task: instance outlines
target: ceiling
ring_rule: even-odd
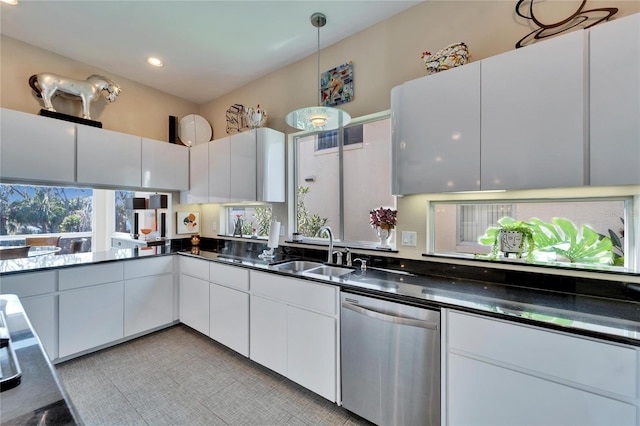
[[[321,49],[331,45],[424,1],[372,0],[224,1],[100,1],[96,0],[56,1],[19,0],[17,6],[2,4],[0,15],[0,33],[7,36],[149,86],[199,104],[213,100],[269,73],[317,52],[317,31],[310,21],[311,13],[321,12],[327,16],[327,25],[320,30]],[[164,67],[156,68],[146,63],[147,56],[159,56],[164,62]],[[42,69],[38,72],[56,72]]]

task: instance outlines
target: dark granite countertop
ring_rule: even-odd
[[[17,273],[32,272],[41,270],[56,269],[108,262],[142,258],[151,256],[168,255],[175,253],[169,246],[154,246],[129,249],[112,249],[108,251],[79,253],[75,254],[51,255],[5,260],[0,260],[0,275],[7,275]]]
[[[0,418],[2,425],[73,425],[78,424],[78,418],[61,385],[55,371],[41,345],[39,340],[34,333],[18,299],[16,295],[0,295],[0,310],[4,314],[10,334],[11,344],[18,360],[22,374],[20,384],[0,393],[0,404],[2,411]]]
[[[277,269],[277,263],[295,259],[295,256],[281,256],[272,260],[259,259],[253,252],[245,255],[221,253],[196,249],[182,250],[179,254],[305,279],[336,285],[345,291],[375,296],[413,304],[452,308],[578,334],[640,346],[640,298],[632,292],[626,297],[608,297],[564,291],[568,281],[579,281],[580,286],[601,285],[617,285],[621,283],[596,283],[582,278],[558,277],[555,283],[553,278],[545,277],[547,281],[542,283],[544,288],[532,288],[517,282],[509,282],[512,275],[505,275],[504,279],[486,280],[469,278],[470,272],[463,267],[457,267],[459,274],[452,273],[446,277],[427,274],[420,274],[374,267],[369,267],[365,272],[355,267],[354,272],[344,277],[322,277],[304,272],[292,274]],[[553,289],[553,283],[558,285],[558,289]],[[610,293],[616,295],[617,291]]]
[[[296,259],[324,260],[326,250],[289,250],[285,247],[278,251],[276,258],[263,260],[258,257],[264,248],[264,244],[240,244],[228,241],[216,241],[211,245],[200,245],[204,249],[161,246],[142,249],[118,249],[102,252],[0,261],[0,275],[77,266],[152,256],[179,254],[322,282],[339,286],[345,291],[358,292],[408,303],[453,308],[574,333],[640,346],[640,283],[623,276],[617,281],[581,277],[517,271],[481,266],[468,266],[419,260],[369,257],[369,267],[364,273],[358,269],[348,276],[340,279],[307,274],[288,274],[273,268],[270,264]]]

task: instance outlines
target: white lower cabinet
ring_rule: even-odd
[[[304,386],[327,399],[335,401],[336,395],[336,335],[337,323],[335,318],[287,305],[287,376],[292,380]]]
[[[124,337],[124,282],[117,282],[88,287],[64,292],[59,295],[59,357],[65,357],[115,341]]]
[[[181,273],[179,288],[179,317],[181,322],[194,329],[208,336],[210,334],[209,303],[210,299],[209,292],[209,282],[204,280],[187,275]]]
[[[247,357],[249,356],[249,295],[245,292],[240,291],[212,283],[210,285],[210,337],[237,352]]]
[[[252,295],[250,302],[250,358],[254,361],[284,376],[287,376],[287,306],[283,303],[258,296]]]
[[[274,274],[251,271],[250,330],[250,355],[251,359],[281,374],[312,391],[334,402],[337,400],[337,333],[338,321],[337,317],[338,287],[316,283],[310,281],[279,276]]]
[[[124,335],[129,336],[156,328],[171,323],[173,319],[173,277],[170,273],[170,275],[152,276],[133,279],[125,281],[124,294]]]
[[[501,425],[638,425],[638,378],[640,353],[637,348],[515,323],[446,310],[445,359],[443,377],[446,377],[444,405],[446,423],[452,425],[478,425],[482,424]]]
[[[0,280],[0,294],[13,294],[17,295],[31,323],[51,360],[57,357],[56,343],[57,339],[56,318],[57,297],[55,293],[57,281],[57,273],[53,271],[45,271],[2,276]]]
[[[55,348],[56,342],[56,330],[55,325],[57,296],[51,295],[46,295],[42,296],[37,296],[22,298],[21,296],[20,301],[28,317],[48,355],[50,360],[54,359],[58,356]]]

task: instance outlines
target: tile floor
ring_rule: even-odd
[[[59,376],[84,425],[328,425],[364,426],[370,423],[279,375],[253,362],[183,325],[178,325],[123,344],[56,365]]]

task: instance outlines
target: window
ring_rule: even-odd
[[[0,240],[3,245],[22,245],[26,236],[36,234],[40,236],[48,236],[61,235],[60,245],[64,253],[70,250],[71,240],[82,238],[89,240],[83,244],[83,250],[90,250],[91,246],[93,213],[93,189],[22,185],[6,184],[0,184]]]
[[[335,239],[354,245],[372,246],[378,241],[375,232],[369,224],[369,211],[382,206],[395,208],[396,204],[395,197],[391,195],[391,143],[390,120],[387,116],[370,120],[363,119],[344,129],[344,143],[340,146],[338,130],[334,131],[302,135],[294,138],[294,170],[296,231],[307,237],[316,237],[320,226],[327,225],[332,228]]]
[[[265,205],[248,206],[245,205],[241,206],[230,206],[226,207],[226,235],[245,236],[263,238],[267,238],[269,234],[269,230],[272,218],[272,210],[271,206]]]
[[[490,254],[492,246],[479,244],[478,239],[489,227],[497,225],[499,219],[507,216],[519,221],[530,222],[534,217],[557,230],[560,238],[552,245],[544,247],[536,247],[535,261],[545,262],[558,260],[567,262],[558,255],[565,249],[571,246],[570,238],[565,238],[565,232],[553,223],[554,218],[568,219],[571,223],[571,229],[576,232],[578,244],[582,236],[582,225],[592,228],[600,237],[591,246],[598,250],[600,240],[606,237],[612,241],[612,247],[606,249],[604,243],[601,250],[610,250],[612,265],[632,268],[634,254],[624,235],[629,235],[629,220],[633,197],[619,197],[615,198],[552,201],[546,200],[502,200],[491,204],[484,202],[431,202],[433,216],[433,252],[437,254],[454,254],[459,255]],[[589,265],[595,262],[586,254],[583,259],[579,257],[570,263]]]

